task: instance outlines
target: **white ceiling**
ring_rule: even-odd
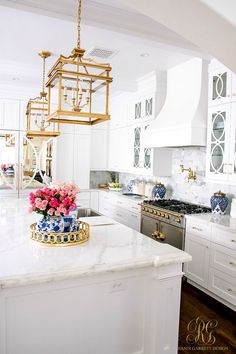
[[[104,2],[116,7],[120,2],[113,0],[99,0],[95,2],[87,0],[83,12],[82,37],[81,42],[83,48],[89,50],[95,45],[119,51],[110,61],[113,68],[112,73],[114,80],[113,91],[124,90],[134,90],[136,86],[136,79],[145,74],[154,70],[165,70],[187,60],[190,55],[198,54],[195,47],[171,31],[144,16],[135,13],[131,13],[125,9],[104,6]],[[48,69],[60,54],[68,55],[76,43],[76,1],[72,0],[40,0],[25,0],[11,1],[0,0],[0,17],[0,90],[4,87],[9,89],[18,87],[27,93],[28,87],[34,87],[36,95],[41,81],[41,63],[37,53],[41,50],[49,50],[53,53],[53,57],[48,59]],[[149,57],[140,57],[141,53],[149,53]],[[117,29],[123,23],[122,30]],[[140,29],[145,29],[140,36]],[[111,15],[107,21],[108,12]],[[136,22],[138,16],[140,23]]]

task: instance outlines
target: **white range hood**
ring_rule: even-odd
[[[208,62],[198,58],[194,58],[169,70],[167,74],[167,93],[165,102],[160,112],[156,118],[149,126],[146,130],[144,137],[144,145],[147,147],[172,147],[195,146],[206,146],[207,105],[208,75]]]

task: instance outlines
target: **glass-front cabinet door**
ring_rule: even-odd
[[[230,127],[230,105],[225,105],[217,106],[209,110],[208,140],[208,159],[207,163],[208,165],[208,169],[207,173],[209,178],[220,180],[224,180],[228,179],[228,174],[229,146],[228,142],[230,137],[229,135]]]
[[[236,180],[236,102],[233,102],[231,105],[231,117],[230,134],[229,147],[230,145],[229,157],[228,170],[229,180],[235,182]]]
[[[209,105],[223,104],[231,101],[232,79],[232,72],[223,66],[209,73]]]
[[[152,167],[153,149],[145,147],[144,148],[143,141],[143,135],[145,131],[148,126],[148,124],[141,124],[143,125],[135,126],[133,129],[133,170],[143,175],[148,174],[151,172]]]
[[[38,137],[34,138],[28,138],[22,133],[17,132],[15,133],[4,131],[0,131],[0,195],[14,194],[19,195],[28,194],[29,190],[32,190],[40,188],[50,183],[52,179],[53,139],[54,138],[47,139]]]
[[[24,136],[21,137],[20,154],[20,192],[28,191],[30,189],[38,189],[50,183],[52,179],[52,150],[53,138],[47,139],[41,137],[27,138]]]
[[[133,134],[134,134],[133,145],[133,166],[135,169],[140,168],[141,143],[141,127],[139,126],[135,126]]]

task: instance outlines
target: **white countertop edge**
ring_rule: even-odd
[[[90,268],[70,269],[65,271],[53,272],[49,274],[37,273],[39,274],[28,275],[22,276],[22,274],[18,276],[8,277],[4,278],[0,280],[0,290],[3,289],[15,287],[20,287],[29,285],[33,285],[45,283],[54,282],[85,277],[92,276],[96,274],[102,274],[142,268],[152,267],[157,268],[163,266],[179,264],[191,261],[192,257],[183,251],[182,255],[178,255],[174,254],[165,255],[165,259],[156,259],[160,257],[158,257],[151,260],[146,260],[135,262],[125,263],[118,265],[114,265],[110,266],[104,265],[95,266]]]

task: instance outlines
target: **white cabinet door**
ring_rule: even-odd
[[[107,130],[105,129],[92,129],[91,134],[91,170],[106,170],[107,168],[107,163],[108,157],[107,159],[108,151],[108,139]]]
[[[141,222],[141,218],[140,214],[135,213],[131,212],[128,212],[128,223],[127,225],[131,228],[139,232],[140,232]]]
[[[2,99],[0,102],[1,102],[0,111],[1,116],[0,117],[0,129],[19,130],[20,112],[20,105],[18,100],[14,100]]]
[[[89,189],[90,175],[90,135],[86,135],[76,134],[74,136],[73,159],[73,181],[78,184],[78,186],[82,189]],[[68,154],[70,154],[70,151],[68,151]]]
[[[206,240],[194,235],[186,233],[185,250],[188,253],[192,256],[192,261],[185,264],[185,270],[187,278],[188,278],[203,287],[207,287],[208,282],[209,260],[209,251],[210,241]]]
[[[114,129],[110,130],[109,135],[109,142],[108,161],[108,165],[110,170],[119,171],[128,171],[129,154],[128,145],[128,137],[127,128],[116,128],[118,129]]]
[[[127,117],[128,105],[129,99],[131,95],[129,92],[125,92],[118,95],[111,99],[110,106],[110,116],[111,114],[110,127],[112,129],[114,129],[126,126],[127,124]]]
[[[99,211],[99,192],[97,191],[91,191],[90,194],[90,205],[91,209],[96,210],[94,211]]]
[[[57,138],[55,144],[55,149],[54,151],[55,159],[53,162],[53,169],[52,173],[53,177],[54,180],[60,182],[71,182],[73,179],[73,173],[74,151],[74,135],[72,134],[63,134],[63,133],[58,137]]]

